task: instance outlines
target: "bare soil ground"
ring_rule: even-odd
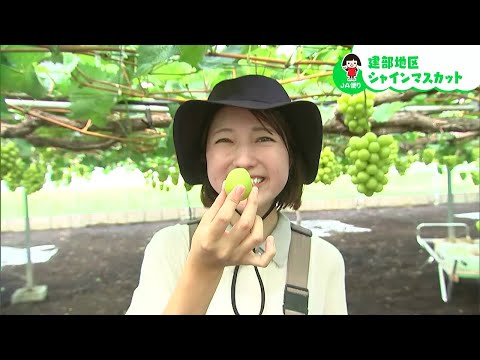
[[[346,265],[346,284],[349,313],[353,315],[386,314],[480,314],[480,288],[478,280],[462,280],[454,286],[452,299],[448,304],[441,301],[436,264],[428,264],[422,268],[428,256],[416,242],[415,229],[418,224],[424,222],[446,222],[448,207],[444,204],[437,206],[424,206],[302,212],[302,219],[330,219],[373,230],[365,233],[335,233],[325,239],[337,246],[344,256]],[[41,314],[54,315],[69,314],[122,315],[126,310],[138,281],[144,249],[151,237],[158,229],[174,223],[174,221],[148,223],[94,226],[77,229],[34,231],[31,235],[31,246],[53,244],[60,250],[46,263],[34,264],[34,277],[35,285],[48,285],[48,298],[42,302],[11,305],[10,298],[15,290],[25,286],[25,266],[7,266],[1,270],[1,314]],[[24,247],[24,233],[1,233],[1,246]],[[454,214],[480,211],[478,204],[456,204]],[[464,222],[469,226],[472,236],[477,239],[479,235],[474,226],[474,220],[455,218],[455,221]],[[291,219],[296,220],[293,213]]]

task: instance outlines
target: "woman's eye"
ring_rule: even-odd
[[[263,142],[274,141],[271,137],[265,136],[258,138],[259,143],[260,142]]]
[[[215,144],[223,142],[232,142],[230,139],[226,138],[222,138],[217,140],[216,139]]]

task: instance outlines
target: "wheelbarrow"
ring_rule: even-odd
[[[462,279],[473,279],[480,280],[480,244],[479,239],[470,239],[469,228],[466,223],[452,223],[422,223],[417,226],[416,231],[416,236],[418,244],[428,252],[429,256],[426,263],[431,263],[436,262],[437,266],[440,286],[441,297],[444,302],[449,302],[452,296],[453,286]],[[441,228],[448,229],[448,235],[444,237],[428,237],[427,233],[431,233],[433,228]],[[455,234],[462,233],[465,236],[451,235],[453,229]]]

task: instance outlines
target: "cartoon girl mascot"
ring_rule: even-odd
[[[352,53],[350,53],[345,56],[342,62],[342,68],[347,72],[348,80],[349,81],[356,81],[356,77],[358,72],[358,66],[361,66],[361,62],[358,56]]]

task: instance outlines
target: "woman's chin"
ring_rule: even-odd
[[[270,207],[270,203],[267,207],[267,205],[259,206],[257,209],[257,216],[258,214],[261,218],[269,209]],[[236,210],[241,214],[242,214],[245,209],[245,208],[247,205],[247,200],[242,200],[237,206]]]

